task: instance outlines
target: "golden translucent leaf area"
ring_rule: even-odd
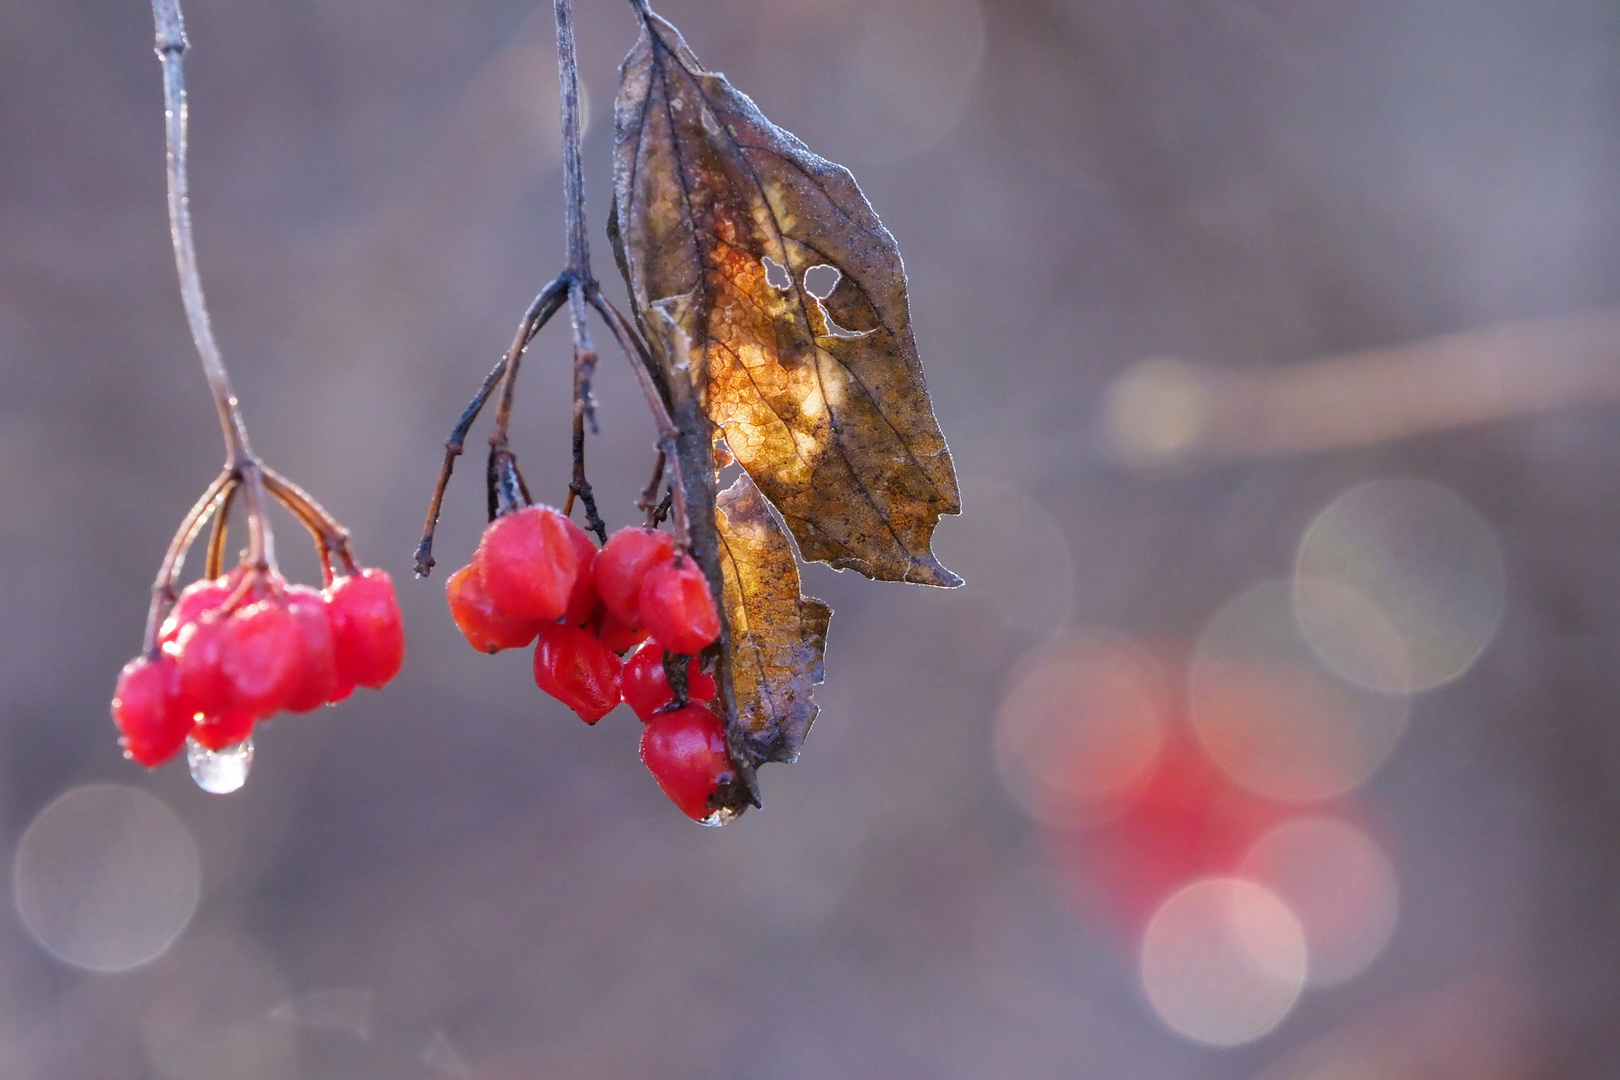
[[[689,377],[707,414],[738,461],[784,518],[804,557],[879,578],[942,586],[961,584],[931,553],[931,536],[941,514],[960,512],[954,467],[931,410],[909,320],[904,271],[896,246],[846,170],[815,155],[765,117],[721,76],[704,71],[671,24],[648,14],[640,38],[624,64],[616,112],[616,243],[637,314],[668,378]],[[838,271],[837,284],[820,300],[806,285],[806,273],[819,266]]]
[[[729,660],[737,720],[749,748],[759,760],[793,762],[818,711],[812,699],[813,686],[821,682],[825,641],[831,610],[822,601],[802,596],[796,559],[787,532],[761,492],[745,474],[717,498],[717,521],[724,602],[730,635]]]

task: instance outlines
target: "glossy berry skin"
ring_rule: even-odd
[[[113,719],[122,734],[126,753],[133,761],[150,768],[161,764],[178,753],[192,727],[193,715],[181,704],[178,667],[172,656],[163,655],[155,659],[140,656],[126,664],[119,676],[111,706]]]
[[[181,591],[175,603],[160,627],[158,642],[163,645],[176,641],[185,627],[193,623],[207,612],[219,608],[234,592],[236,581],[222,577],[217,579],[203,579],[193,582]]]
[[[390,576],[380,569],[368,568],[337,581],[327,592],[327,605],[333,633],[339,693],[345,697],[344,687],[356,684],[373,689],[380,688],[396,675],[402,666],[404,651],[403,623]]]
[[[648,639],[648,633],[643,629],[626,625],[610,612],[602,609],[596,631],[598,638],[609,651],[622,655]]]
[[[619,704],[622,662],[588,631],[564,624],[552,624],[540,632],[534,659],[534,676],[539,688],[570,707],[588,724],[593,724]]]
[[[548,623],[563,617],[577,579],[580,557],[568,532],[569,522],[554,508],[533,505],[499,517],[486,528],[474,561],[479,562],[487,594],[509,616]]]
[[[598,592],[609,612],[628,627],[640,627],[642,623],[639,607],[643,578],[653,566],[669,561],[675,554],[675,542],[668,534],[656,530],[631,526],[614,533],[596,557],[593,574]]]
[[[238,709],[255,719],[268,718],[282,709],[302,678],[301,651],[302,641],[299,626],[280,597],[260,601],[237,610],[224,620],[219,671],[229,686],[230,699]]]
[[[329,702],[338,686],[334,640],[325,600],[319,591],[304,585],[293,585],[285,588],[286,605],[297,631],[298,677],[282,705],[287,711],[298,713],[309,712]]]
[[[182,703],[189,712],[201,715],[218,716],[234,711],[237,707],[232,684],[221,669],[226,641],[225,625],[229,618],[211,611],[183,629],[175,642],[164,648],[175,656]]]
[[[621,677],[621,690],[623,699],[643,722],[651,721],[659,709],[671,702],[674,696],[663,663],[663,650],[655,644],[640,648],[624,665]],[[698,669],[698,659],[694,656],[688,662],[688,700],[695,702],[713,701],[717,689],[714,679]]]
[[[593,566],[597,551],[596,544],[585,529],[570,519],[564,518],[565,527],[578,559],[577,575],[566,606],[564,621],[571,625],[582,626],[588,622],[599,606],[599,598],[594,579]]]
[[[694,559],[681,555],[672,562],[660,564],[648,570],[642,585],[639,604],[642,626],[649,631],[653,640],[671,652],[682,654],[696,654],[716,640],[720,633],[720,624],[707,579]]]
[[[640,742],[640,757],[666,794],[687,817],[701,822],[713,813],[710,803],[722,784],[728,782],[735,772],[727,751],[723,724],[713,712],[700,705],[689,705],[681,709],[655,715],[644,728]]]
[[[486,591],[480,564],[476,561],[451,574],[446,584],[447,597],[453,618],[466,640],[477,650],[492,654],[504,649],[524,647],[533,642],[543,623],[509,615],[499,608]]]
[[[195,741],[209,750],[219,751],[239,744],[251,735],[254,724],[252,715],[244,711],[238,711],[217,717],[205,717],[197,721],[190,734]]]

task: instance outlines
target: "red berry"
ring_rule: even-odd
[[[586,723],[593,724],[620,703],[621,661],[586,630],[564,624],[551,624],[540,632],[534,659],[534,676],[539,688],[572,708]]]
[[[671,702],[674,697],[663,663],[664,650],[654,644],[641,648],[624,664],[621,681],[623,699],[643,722],[649,722],[659,709]],[[698,669],[698,659],[694,656],[688,662],[688,697],[690,701],[707,702],[715,697],[717,686],[712,678]]]
[[[485,529],[475,560],[481,565],[485,589],[496,605],[510,616],[542,622],[551,622],[563,616],[576,581],[580,559],[567,530],[568,520],[551,507],[530,506],[498,518]]]
[[[190,734],[195,741],[209,750],[218,751],[240,744],[251,735],[254,723],[252,715],[240,710],[217,717],[209,716],[197,721]]]
[[[693,558],[679,555],[674,561],[655,566],[647,572],[641,588],[640,602],[641,622],[655,641],[671,652],[682,654],[696,654],[716,640],[720,632],[720,624],[707,578]]]
[[[577,577],[567,603],[564,619],[569,625],[583,626],[590,620],[599,603],[593,572],[593,564],[598,550],[589,533],[570,519],[564,518],[567,534],[574,547],[578,561]]]
[[[354,684],[374,689],[380,688],[396,675],[402,665],[405,645],[402,619],[389,574],[379,569],[369,568],[338,580],[327,592],[328,612],[333,632],[339,687],[335,701],[344,697]]]
[[[594,576],[597,589],[608,610],[627,626],[640,627],[639,599],[643,578],[652,566],[668,561],[675,553],[675,542],[668,534],[651,529],[629,526],[613,534],[595,559]]]
[[[193,582],[182,590],[178,598],[160,627],[158,640],[160,645],[175,641],[186,626],[190,625],[207,612],[219,608],[233,593],[236,582],[222,577],[215,579],[202,579]]]
[[[642,629],[626,625],[604,607],[600,612],[600,620],[596,629],[596,634],[605,647],[614,653],[622,655],[648,639],[648,632]]]
[[[144,766],[154,767],[169,759],[181,748],[193,724],[193,715],[181,703],[178,667],[172,656],[164,655],[156,659],[139,657],[126,664],[119,677],[111,705],[114,722],[122,734],[125,751],[130,758]]]
[[[194,714],[217,716],[232,712],[237,706],[232,683],[223,674],[222,663],[226,641],[225,626],[229,618],[215,611],[207,613],[183,629],[175,642],[165,648],[175,655],[183,706]]]
[[[220,655],[220,672],[230,687],[231,697],[237,708],[255,719],[267,718],[282,709],[302,677],[302,638],[298,624],[280,598],[263,600],[237,610],[224,620],[224,635]]]
[[[302,585],[292,585],[285,588],[287,608],[298,631],[298,665],[300,674],[283,706],[289,711],[296,713],[309,712],[329,702],[338,685],[334,640],[325,600],[318,590]]]
[[[681,709],[655,715],[644,728],[640,742],[640,756],[664,792],[681,811],[695,820],[703,821],[714,813],[712,802],[721,785],[730,781],[735,772],[727,751],[724,725],[714,713],[700,705],[689,705]]]
[[[493,654],[503,649],[523,647],[532,642],[543,623],[511,616],[497,607],[486,591],[480,565],[475,561],[451,574],[446,584],[447,597],[453,618],[466,639],[476,650]]]

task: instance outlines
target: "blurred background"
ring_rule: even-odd
[[[964,515],[941,523],[936,550],[969,586],[941,593],[808,568],[805,588],[834,606],[820,716],[798,765],[763,770],[764,808],[719,831],[696,828],[669,805],[635,757],[639,725],[622,709],[591,730],[533,687],[525,654],[475,655],[446,618],[441,579],[412,583],[407,568],[447,430],[563,253],[550,5],[496,0],[188,0],[194,203],[203,276],[259,452],[330,507],[401,587],[410,640],[406,671],[389,689],[262,730],[252,778],[230,797],[199,792],[178,763],[149,774],[121,760],[106,708],[116,671],[138,649],[149,581],[172,528],[221,460],[218,431],[178,303],[164,211],[160,81],[147,5],[9,0],[0,10],[0,826],[10,903],[0,906],[0,1075],[33,1078],[505,1078],[1476,1080],[1620,1076],[1620,727],[1615,724],[1620,356],[1620,6],[1557,0],[1521,6],[1447,0],[667,0],[658,7],[777,122],[853,170],[903,250],[930,392],[962,477]],[[615,278],[604,238],[616,66],[636,33],[627,3],[575,0],[590,117],[585,146],[597,273]],[[560,500],[568,474],[567,333],[554,327],[530,351],[515,442],[536,495]],[[622,362],[605,353],[591,471],[611,527],[624,523],[650,463],[652,428]],[[452,487],[439,549],[446,569],[466,560],[483,522],[477,455]],[[311,581],[316,565],[291,520],[280,520],[285,569]]]

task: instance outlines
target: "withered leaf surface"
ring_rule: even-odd
[[[818,711],[811,697],[814,685],[821,683],[826,634],[831,612],[823,601],[801,596],[797,564],[790,539],[773,509],[745,473],[718,497],[716,517],[724,602],[729,629],[729,657],[736,718],[750,753],[759,761],[793,762]]]
[[[667,378],[690,376],[705,410],[736,458],[783,516],[804,557],[879,578],[942,586],[961,584],[931,553],[931,535],[941,514],[960,512],[954,467],[931,410],[910,323],[903,266],[895,243],[846,170],[817,156],[770,121],[721,75],[704,71],[671,23],[645,12],[640,38],[623,64],[616,108],[615,241],[637,316]],[[805,278],[817,266],[838,271],[834,288]]]

